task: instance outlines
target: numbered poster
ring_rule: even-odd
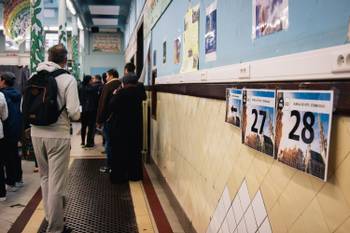
[[[296,91],[286,90],[277,92],[277,99],[276,138],[276,152],[278,160],[292,167],[310,174],[326,181],[327,177],[327,173],[329,156],[329,146],[333,107],[333,91]]]
[[[242,90],[240,89],[231,88],[226,90],[226,122],[232,124],[237,127],[241,128],[242,110]]]
[[[245,89],[243,92],[243,108],[242,113],[243,117],[242,130],[242,139],[243,143],[259,151],[268,154],[266,155],[274,156],[274,143],[275,121],[275,90],[265,90]]]

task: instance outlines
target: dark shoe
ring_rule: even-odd
[[[68,226],[64,226],[64,231],[63,229],[62,233],[71,233],[72,231],[72,229],[67,227]]]
[[[86,144],[86,146],[84,147],[88,148],[92,148],[96,145],[92,144]]]
[[[110,172],[110,168],[109,168],[105,166],[106,167],[100,167],[99,171],[102,173],[106,173],[109,174]]]

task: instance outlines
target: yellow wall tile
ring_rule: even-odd
[[[322,189],[317,196],[317,198],[324,216],[325,216],[325,220],[329,228],[332,232],[350,216],[350,208],[348,204],[345,199],[344,195],[339,187],[339,185],[334,177],[327,182],[327,183]]]
[[[242,182],[246,177],[250,198],[254,196],[257,190],[261,190],[272,227],[273,232],[321,232],[334,231],[345,232],[349,224],[347,220],[350,215],[350,144],[348,140],[350,136],[350,117],[334,116],[330,154],[330,174],[336,173],[327,183],[289,167],[261,153],[241,144],[241,134],[240,130],[225,122],[225,101],[162,93],[158,93],[157,121],[152,121],[152,155],[160,169],[188,216],[193,222],[198,232],[205,232],[210,216],[214,211],[225,185],[228,187],[232,199],[235,195]]]
[[[349,233],[350,229],[350,216],[344,223],[339,226],[339,228],[334,232],[337,233]]]
[[[326,224],[320,207],[316,198],[311,203],[305,210],[301,216],[300,216],[291,228],[289,232],[294,233],[307,233],[311,232],[324,233],[328,233],[330,232]]]

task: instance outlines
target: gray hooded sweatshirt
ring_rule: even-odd
[[[75,120],[79,120],[80,116],[80,105],[77,86],[77,83],[73,76],[69,74],[63,74],[56,77],[57,87],[58,85],[58,94],[57,98],[60,109],[66,104],[65,110],[61,114],[57,122],[48,126],[36,126],[32,125],[31,132],[31,137],[52,138],[70,138],[70,119]],[[43,62],[38,65],[37,72],[44,70],[51,72],[61,68],[58,64],[51,62]]]

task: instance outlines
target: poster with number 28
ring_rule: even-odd
[[[326,181],[327,177],[328,162],[329,156],[329,145],[333,106],[333,91],[302,91],[282,90],[277,92],[277,102],[276,133],[275,137],[276,143],[276,153],[278,161],[282,162],[292,167],[310,174]]]
[[[275,90],[266,90],[245,89],[243,92],[243,108],[242,113],[243,117],[242,132],[242,139],[243,143],[249,146],[270,156],[274,156],[274,147],[275,117]]]

